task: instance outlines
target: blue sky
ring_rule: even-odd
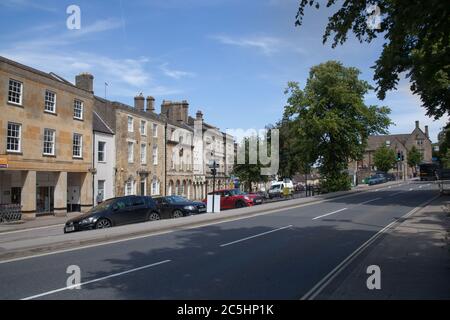
[[[372,83],[373,71],[371,67],[381,51],[381,41],[363,45],[351,38],[344,46],[332,49],[330,44],[322,45],[322,36],[330,10],[307,9],[303,27],[294,27],[297,0],[111,0],[107,1],[55,0],[0,0],[0,55],[48,72],[52,71],[73,82],[76,74],[87,71],[95,75],[95,93],[104,97],[104,83],[109,82],[107,98],[133,105],[133,97],[141,92],[155,97],[158,108],[163,100],[189,100],[191,116],[198,110],[202,110],[207,121],[225,130],[230,128],[259,129],[280,119],[286,100],[284,89],[288,81],[298,81],[303,88],[311,66],[332,59],[342,61],[345,65],[358,67],[362,72],[362,78]],[[422,126],[429,125],[432,142],[446,120],[434,121],[426,117],[419,98],[411,94],[407,81],[401,81],[397,91],[389,93],[386,100],[378,101],[373,93],[366,95],[367,104],[388,105],[392,110],[392,118],[396,125],[390,128],[390,133],[408,133],[414,129],[414,121],[419,120]],[[66,8],[73,3],[81,8],[81,30],[68,30]]]

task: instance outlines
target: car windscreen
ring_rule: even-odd
[[[190,201],[185,198],[180,196],[171,196],[166,198],[167,200],[167,202],[172,203],[184,203]]]
[[[241,195],[245,194],[245,193],[238,189],[231,189],[233,190],[229,190],[229,191],[231,195],[232,196]]]
[[[281,185],[272,185],[270,188],[270,190],[274,190],[282,188],[281,187]]]
[[[109,199],[99,204],[91,209],[90,212],[97,212],[101,211],[106,210],[110,207],[113,202],[114,204],[114,200],[113,199]]]

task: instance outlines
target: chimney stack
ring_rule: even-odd
[[[155,110],[154,106],[155,98],[151,96],[148,96],[146,101],[147,103],[146,111],[148,112],[152,112],[152,114]]]
[[[415,121],[415,128],[418,129],[419,129],[419,121]]]
[[[189,105],[187,101],[185,100],[184,99],[181,103],[181,111],[180,109],[181,117],[181,121],[185,123],[189,122],[188,121],[188,115]]]
[[[429,129],[427,124],[425,127],[425,134],[428,139],[429,137]]]
[[[86,72],[78,74],[75,79],[76,85],[76,87],[87,91],[91,93],[94,93],[93,88],[93,83],[94,77],[92,74]]]
[[[142,93],[140,93],[140,95],[135,97],[134,99],[135,103],[134,107],[136,108],[134,109],[141,111],[145,111],[145,99]]]
[[[199,109],[196,113],[196,120],[203,120],[203,114]]]

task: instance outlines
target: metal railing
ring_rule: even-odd
[[[18,221],[21,220],[22,215],[21,210],[21,205],[19,204],[0,204],[0,223],[10,222],[14,221]]]

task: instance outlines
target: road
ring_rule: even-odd
[[[432,184],[409,183],[375,191],[371,191],[291,209],[284,209],[268,214],[142,238],[10,262],[0,263],[0,299],[299,299],[316,295],[318,284],[348,257],[381,230],[414,209],[438,195],[437,188]],[[76,264],[81,270],[82,284],[80,289],[67,288],[67,267]]]

